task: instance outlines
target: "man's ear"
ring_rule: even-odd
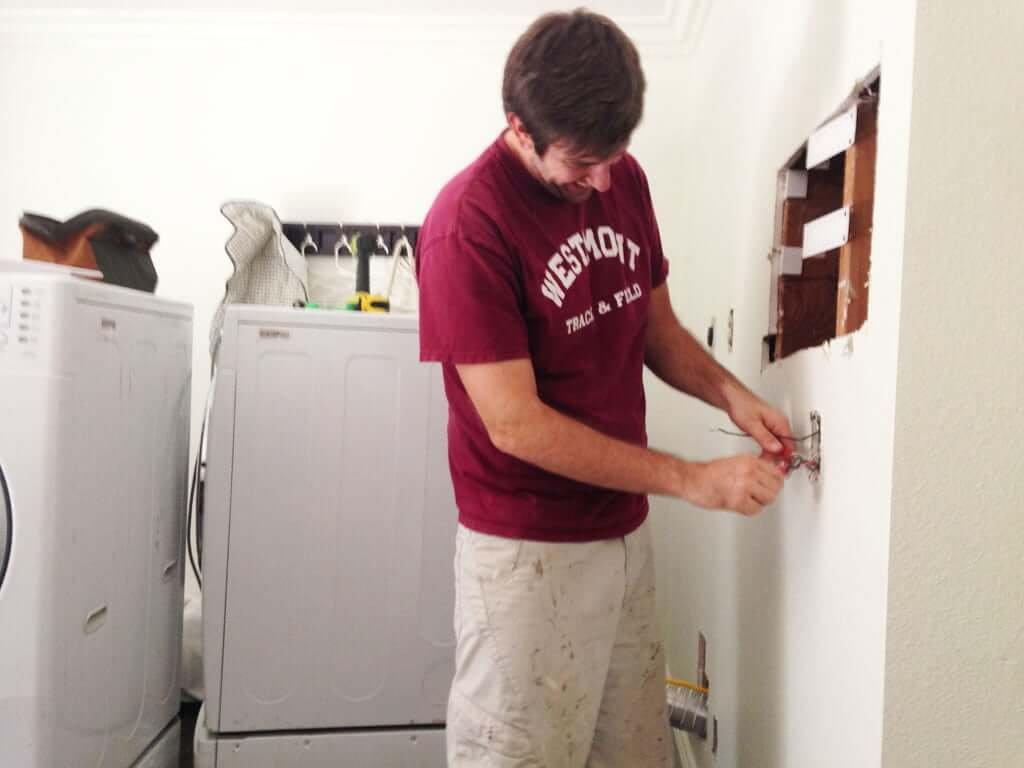
[[[514,113],[508,113],[507,118],[508,124],[514,135],[520,147],[532,153],[535,149],[533,140],[519,116]]]

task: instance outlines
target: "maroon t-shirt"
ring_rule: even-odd
[[[577,205],[557,198],[531,176],[501,136],[480,157],[444,187],[427,216],[418,238],[421,360],[442,362],[449,409],[449,458],[460,522],[467,527],[491,535],[547,541],[588,541],[627,535],[647,517],[647,497],[595,487],[543,470],[495,449],[454,365],[530,358],[540,399],[549,406],[605,434],[638,445],[646,445],[645,404],[642,376],[650,291],[665,281],[667,270],[645,174],[629,154],[611,168],[611,188]]]

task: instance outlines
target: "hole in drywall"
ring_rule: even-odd
[[[775,237],[771,255],[770,329],[764,340],[773,339],[764,356],[769,363],[858,330],[866,321],[872,226],[880,76],[876,73],[859,86],[833,117],[817,130],[780,170],[777,182]]]

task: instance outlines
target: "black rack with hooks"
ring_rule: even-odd
[[[307,243],[305,255],[333,256],[337,245],[343,232],[349,243],[355,243],[358,234],[359,249],[373,256],[385,256],[392,253],[404,234],[415,252],[420,227],[416,225],[390,224],[372,224],[306,223],[286,222],[282,224],[283,234],[298,250],[303,251],[302,244]],[[342,247],[339,252],[340,256],[354,256]],[[386,249],[379,247],[376,240],[379,233]],[[308,246],[307,235],[314,246]]]

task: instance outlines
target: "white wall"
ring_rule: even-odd
[[[195,404],[201,404],[207,366],[205,331],[231,267],[222,247],[231,229],[218,212],[221,203],[232,198],[258,199],[273,205],[285,220],[420,221],[443,182],[471,160],[496,136],[503,122],[500,97],[501,71],[508,48],[537,12],[562,6],[553,2],[456,4],[425,0],[386,3],[306,1],[298,5],[270,0],[223,0],[216,11],[195,11],[206,3],[174,4],[147,2],[102,4],[131,10],[94,10],[88,2],[64,3],[62,11],[46,10],[52,3],[11,0],[0,11],[0,211],[0,258],[20,258],[21,244],[15,222],[24,209],[63,218],[89,206],[108,207],[150,223],[162,237],[154,252],[161,294],[193,302],[196,308]],[[687,18],[676,2],[592,2],[593,9],[615,13],[643,47],[651,88],[646,121],[636,137],[635,152],[656,167],[663,165],[680,108],[672,84],[677,67],[672,64]],[[654,171],[659,197],[679,195],[671,179]]]
[[[1024,180],[1024,157],[1016,150],[1024,124],[1021,41],[1024,37],[1024,5],[989,1],[970,4],[921,3],[918,16],[897,400],[885,704],[885,766],[1017,766],[1024,752],[1024,542],[1019,521],[1024,491],[1024,337],[1021,308]]]
[[[257,199],[274,206],[284,220],[419,222],[443,183],[480,153],[503,126],[500,92],[504,55],[537,13],[565,6],[556,2],[451,3],[428,0],[286,3],[276,0],[223,0],[218,4],[142,2],[61,4],[12,0],[0,8],[0,221],[0,258],[20,258],[21,244],[15,221],[26,209],[63,219],[87,207],[107,207],[151,224],[162,238],[154,250],[160,294],[194,303],[196,321],[193,396],[193,443],[195,447],[208,378],[207,328],[231,268],[223,247],[231,228],[218,211],[225,199]],[[675,128],[685,110],[678,93],[679,61],[691,25],[689,9],[679,2],[606,0],[589,4],[595,10],[613,14],[639,42],[650,86],[645,119],[635,138],[634,152],[649,166],[654,196],[667,213],[679,207],[682,183],[674,172]]]
[[[717,358],[763,395],[783,408],[800,434],[808,434],[810,409],[822,413],[824,472],[815,486],[801,473],[790,478],[778,504],[753,521],[658,500],[660,598],[673,674],[694,677],[698,629],[708,636],[712,710],[719,722],[718,767],[805,768],[878,765],[881,759],[883,680],[893,420],[910,105],[913,2],[789,0],[772,4],[717,0],[685,61],[678,89],[686,111],[676,130],[672,161],[683,190],[679,208],[658,210],[663,222],[673,222],[671,287],[676,308],[688,326],[701,332],[713,315],[718,322]],[[838,107],[857,81],[880,62],[883,70],[875,222],[868,322],[850,341],[803,352],[761,373],[761,339],[768,326],[769,273],[765,256],[771,245],[776,171],[822,120]],[[651,442],[702,459],[754,448],[752,443],[711,433],[709,428],[729,425],[723,414],[688,404],[657,386],[651,395]],[[736,311],[736,347],[728,354],[723,333],[730,306]],[[708,745],[692,740],[699,764],[712,765]]]

